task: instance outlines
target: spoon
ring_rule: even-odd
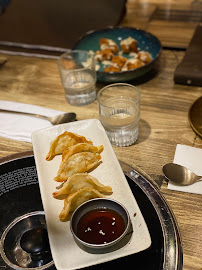
[[[202,181],[202,176],[199,176],[197,175],[187,168],[183,166],[177,164],[171,163],[169,163],[163,166],[163,172],[166,178],[172,182],[182,186],[185,186],[190,185],[196,183],[194,182]]]
[[[54,125],[65,123],[71,122],[75,120],[76,120],[76,114],[72,112],[62,114],[52,117],[50,117],[38,114],[31,113],[25,112],[23,112],[11,110],[0,109],[1,112],[6,112],[18,114],[21,114],[33,116],[38,118],[42,118],[49,121]]]
[[[28,253],[30,253],[33,260],[39,260],[46,256],[48,256],[50,252],[50,248],[49,243],[47,230],[44,228],[39,228],[30,229],[23,234],[20,241],[20,245],[22,249]]]

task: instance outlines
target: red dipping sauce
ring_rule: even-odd
[[[126,226],[124,220],[120,214],[113,210],[109,209],[96,209],[86,213],[84,216],[82,216],[78,223],[77,228],[77,236],[82,240],[88,243],[93,244],[103,244],[111,242],[118,238],[124,231]]]

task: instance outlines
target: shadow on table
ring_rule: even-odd
[[[146,140],[149,136],[151,132],[151,128],[147,121],[146,121],[142,119],[140,119],[139,124],[139,135],[137,141],[136,140],[135,144],[138,144]]]
[[[149,72],[142,76],[138,78],[133,81],[127,82],[130,84],[134,84],[132,85],[137,86],[147,82],[153,79],[157,76],[158,72],[159,71],[157,67],[155,67],[155,68],[149,71]]]

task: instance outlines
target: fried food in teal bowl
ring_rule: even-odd
[[[145,75],[147,73],[153,68],[154,64],[159,57],[162,49],[159,39],[150,33],[140,29],[124,27],[112,27],[96,31],[89,31],[77,41],[73,48],[75,50],[85,50],[90,52],[95,55],[96,62],[97,80],[101,82],[105,82],[109,83],[116,82],[124,82],[133,80]]]

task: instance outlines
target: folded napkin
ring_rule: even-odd
[[[41,129],[52,126],[52,124],[47,120],[42,119],[30,116],[1,112],[0,110],[0,136],[16,140],[22,141],[31,142],[31,133],[36,130]],[[27,112],[41,114],[47,116],[55,116],[65,112],[49,109],[34,105],[29,105],[27,104],[8,101],[4,101],[0,100],[0,109],[7,109],[19,111],[23,112]]]
[[[184,57],[180,64],[177,67],[174,74],[174,79],[175,83],[180,84],[198,86],[202,86],[202,23],[197,26],[194,34],[187,49]]]
[[[178,144],[176,148],[176,150],[173,162],[174,163],[185,166],[196,174],[202,176],[202,149],[192,147]],[[169,182],[168,185],[168,189],[176,190],[178,191],[194,193],[198,194],[202,194],[202,181],[196,183],[189,186],[178,186],[173,184]]]

